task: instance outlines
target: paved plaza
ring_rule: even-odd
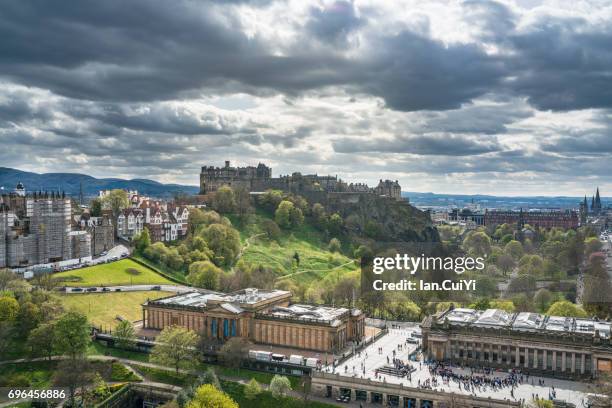
[[[429,365],[424,363],[419,352],[417,356],[417,361],[408,361],[408,356],[416,350],[419,345],[406,343],[406,339],[410,337],[412,332],[420,332],[419,328],[413,325],[389,329],[389,332],[364,350],[344,362],[337,367],[328,366],[324,367],[324,371],[338,373],[343,376],[361,378],[413,387],[424,386],[429,383],[429,388],[440,391],[494,398],[500,400],[524,401],[529,402],[536,396],[547,400],[555,388],[555,399],[573,403],[578,407],[584,407],[583,401],[587,401],[588,384],[579,382],[543,377],[530,376],[517,374],[517,384],[513,387],[509,385],[493,387],[489,385],[483,385],[466,388],[463,382],[451,379],[444,381],[442,376],[436,373],[432,376]],[[410,377],[399,377],[388,374],[377,374],[377,370],[386,365],[393,366],[393,350],[396,354],[395,358],[399,359],[415,368]],[[470,368],[448,367],[453,374],[503,380],[508,381],[510,374],[506,371],[493,371],[488,374],[481,372],[471,372]],[[378,349],[382,347],[382,354]],[[397,347],[401,344],[401,350]]]

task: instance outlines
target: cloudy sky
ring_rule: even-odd
[[[268,163],[276,175],[294,171],[336,175],[350,181],[376,182],[380,178],[398,179],[406,191],[519,195],[584,195],[599,185],[605,196],[612,192],[612,1],[549,1],[519,0],[500,2],[469,0],[343,1],[265,0],[201,1],[197,0],[75,1],[62,2],[6,0],[0,6],[0,165],[38,172],[82,172],[98,177],[144,178],[196,185],[201,165],[220,165],[227,159],[238,165]]]

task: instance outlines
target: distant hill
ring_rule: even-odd
[[[418,207],[457,207],[462,208],[471,204],[479,204],[482,208],[513,209],[544,209],[559,208],[564,209],[577,208],[584,197],[552,196],[518,196],[510,197],[486,195],[434,194],[436,193],[410,192],[402,192],[402,196],[408,198],[412,204]],[[609,197],[602,197],[602,203],[604,206],[612,204],[612,199]],[[591,201],[590,194],[587,198],[589,205]]]
[[[83,194],[87,197],[97,196],[100,190],[113,189],[123,189],[136,190],[142,194],[159,198],[171,197],[178,193],[189,194],[197,194],[199,187],[174,184],[163,184],[149,179],[137,179],[127,180],[116,178],[105,178],[99,179],[88,175],[75,173],[47,173],[41,174],[9,168],[0,167],[0,189],[11,192],[19,182],[23,183],[27,191],[59,191],[65,191],[67,195],[78,197],[81,183],[83,188]]]

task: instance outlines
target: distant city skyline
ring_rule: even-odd
[[[140,0],[129,2],[84,0],[74,4],[33,3],[29,1],[6,1],[0,16],[0,165],[35,172],[77,172],[99,177],[147,178],[166,183],[197,185],[200,165],[221,165],[225,159],[240,165],[267,163],[277,175],[296,172],[339,175],[345,180],[375,184],[381,179],[399,180],[404,191],[512,196],[559,195],[579,197],[599,186],[602,192],[612,192],[612,95],[609,91],[612,72],[612,3],[593,0],[576,3],[558,0],[456,1],[447,0],[382,2],[369,0],[304,2],[296,0],[178,1]]]

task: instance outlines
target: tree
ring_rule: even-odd
[[[539,276],[544,274],[545,264],[543,259],[539,255],[531,254],[526,254],[520,259],[519,264],[519,274],[534,276]]]
[[[508,286],[508,291],[515,293],[524,292],[528,292],[532,291],[536,289],[536,280],[534,276],[528,275],[520,275],[511,279]]]
[[[11,322],[15,321],[19,313],[19,304],[15,298],[8,296],[2,296],[0,299],[0,321]]]
[[[584,246],[585,256],[588,257],[593,253],[596,252],[601,251],[602,245],[601,241],[596,237],[590,237],[586,239],[585,238]]]
[[[257,201],[260,206],[266,210],[270,212],[275,211],[283,199],[283,193],[278,190],[267,190],[265,193],[259,196]]]
[[[332,238],[329,243],[328,246],[328,250],[331,252],[340,252],[341,250],[341,245],[340,241],[336,238]]]
[[[197,388],[193,399],[187,404],[187,408],[239,408],[238,404],[226,394],[209,384],[205,384]]]
[[[553,316],[572,317],[587,317],[586,312],[579,306],[570,302],[565,300],[561,300],[554,303],[550,306],[546,314]]]
[[[470,309],[471,308],[478,310],[485,310],[491,308],[490,301],[489,299],[485,298],[482,298],[478,300],[470,305]]]
[[[119,322],[115,328],[114,336],[116,341],[116,345],[120,348],[127,349],[131,348],[134,345],[136,338],[134,326],[129,320],[123,320]]]
[[[235,188],[234,194],[236,206],[236,209],[240,217],[244,217],[249,212],[250,208],[251,201],[249,192],[246,188],[242,187]]]
[[[275,220],[278,225],[283,228],[288,229],[294,228],[301,225],[303,223],[304,219],[303,213],[301,209],[295,206],[294,203],[288,200],[282,200],[278,206],[275,212]]]
[[[226,341],[219,351],[219,356],[221,360],[226,365],[233,368],[239,368],[242,361],[247,356],[250,343],[247,339],[240,337],[233,337]]]
[[[80,358],[76,359],[71,359],[60,361],[54,374],[53,383],[56,386],[69,388],[70,407],[75,407],[75,401],[76,391],[79,387],[83,387],[92,381],[93,374],[91,370],[91,366],[85,358]]]
[[[253,377],[246,385],[244,388],[244,395],[247,400],[253,400],[257,398],[261,393],[262,392],[262,388],[260,384]]]
[[[116,219],[120,212],[124,209],[128,207],[129,203],[128,196],[126,191],[121,189],[114,189],[104,196],[102,200],[103,205],[111,210],[114,218]]]
[[[189,273],[186,278],[188,282],[197,287],[212,290],[218,290],[220,283],[220,278],[223,273],[223,271],[212,263],[208,261],[200,261],[192,263],[189,267]]]
[[[491,300],[490,303],[490,307],[494,309],[500,309],[506,311],[507,313],[511,313],[515,312],[515,306],[513,302],[509,300],[495,299],[497,300]]]
[[[213,201],[213,208],[220,213],[225,214],[229,214],[234,212],[236,208],[236,202],[234,192],[232,188],[228,186],[221,186],[216,192]]]
[[[42,323],[31,331],[27,342],[31,355],[35,357],[40,356],[46,357],[50,360],[54,351],[55,337],[55,331],[53,321],[48,323]]]
[[[553,295],[548,289],[542,288],[537,291],[534,296],[534,304],[537,309],[541,312],[545,312],[549,307],[553,299]]]
[[[203,230],[202,237],[206,242],[208,247],[214,254],[215,264],[228,266],[233,264],[236,260],[240,251],[240,238],[238,232],[230,226],[216,223],[210,225]]]
[[[268,219],[266,219],[262,221],[261,225],[262,229],[266,235],[269,240],[274,240],[278,241],[280,237],[281,232],[279,227],[277,223],[272,220]]]
[[[12,282],[19,279],[16,274],[15,274],[9,269],[4,268],[0,268],[0,292],[6,291],[10,287]]]
[[[39,324],[42,319],[42,315],[40,309],[37,305],[30,301],[25,301],[21,306],[19,310],[18,319],[18,325],[22,336],[27,336],[31,330],[35,328]]]
[[[504,248],[504,252],[509,255],[512,256],[513,259],[517,260],[521,258],[523,256],[524,252],[522,245],[519,241],[513,240],[511,240],[506,244]]]
[[[473,231],[468,234],[464,240],[463,245],[466,250],[467,251],[474,256],[481,257],[486,257],[491,251],[491,239],[487,236],[485,232],[481,231]]]
[[[96,198],[90,201],[90,215],[94,217],[100,217],[102,214],[102,205],[103,207],[102,201],[98,198]]]
[[[311,211],[313,220],[316,227],[321,230],[325,229],[327,222],[327,217],[326,212],[323,206],[319,203],[315,203],[312,207]]]
[[[340,236],[344,225],[344,221],[342,217],[337,213],[333,213],[329,218],[327,227],[329,232],[332,236]]]
[[[135,243],[135,247],[138,252],[140,253],[144,253],[145,249],[149,247],[151,244],[151,240],[149,231],[148,227],[144,227],[141,233],[134,239]]]
[[[164,329],[156,339],[157,343],[153,348],[151,355],[152,361],[160,364],[173,366],[178,374],[180,367],[190,367],[195,362],[196,356],[195,348],[197,344],[197,335],[193,332],[183,327],[169,326]]]
[[[496,262],[499,268],[503,271],[505,275],[513,269],[516,263],[514,258],[510,255],[506,253],[503,253],[498,257]]]
[[[272,378],[270,384],[269,389],[273,397],[278,399],[285,396],[291,389],[291,384],[288,378],[284,376],[276,375]]]
[[[89,333],[89,324],[85,315],[75,311],[70,311],[65,313],[55,322],[54,330],[55,345],[59,353],[69,355],[72,360],[76,360],[76,358],[84,353],[90,340]]]

